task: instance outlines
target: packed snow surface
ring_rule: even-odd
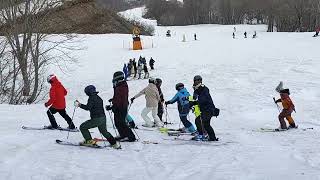
[[[136,130],[141,140],[134,143],[121,143],[123,149],[119,150],[64,146],[55,143],[56,139],[66,140],[69,133],[60,131],[29,131],[21,129],[22,125],[38,127],[49,124],[43,103],[25,106],[0,105],[0,179],[13,180],[17,179],[41,180],[45,179],[56,180],[78,179],[101,180],[109,179],[128,180],[189,180],[201,179],[214,180],[320,180],[320,124],[319,120],[320,112],[320,67],[319,38],[313,38],[311,33],[267,33],[265,25],[236,25],[236,39],[231,38],[234,26],[210,25],[199,25],[179,27],[156,27],[155,37],[141,37],[147,46],[143,51],[131,51],[127,45],[131,40],[131,35],[116,34],[100,35],[85,35],[80,45],[87,49],[75,52],[78,58],[78,64],[68,64],[68,71],[63,73],[56,67],[50,67],[68,90],[67,101],[67,112],[71,117],[73,112],[73,101],[77,99],[86,104],[87,98],[83,91],[86,85],[94,84],[107,105],[113,94],[111,79],[114,72],[122,69],[123,64],[131,58],[137,58],[141,55],[148,60],[152,57],[156,60],[155,70],[150,72],[152,77],[162,78],[163,82],[162,88],[166,101],[175,95],[175,83],[182,82],[192,94],[193,75],[202,75],[204,84],[209,87],[215,105],[222,110],[219,118],[212,118],[212,124],[220,141],[218,144],[167,140],[173,138],[156,131]],[[296,106],[297,113],[293,113],[293,118],[299,126],[299,129],[283,132],[257,132],[262,127],[277,128],[279,124],[277,118],[279,112],[272,98],[280,96],[274,90],[279,81],[283,81],[286,88],[290,88],[292,99]],[[142,96],[133,103],[129,112],[140,127],[143,123],[140,113],[146,104]],[[167,127],[181,128],[176,105],[168,105],[168,121],[175,123]],[[130,98],[148,84],[147,80],[129,80]],[[78,108],[73,116],[76,127],[89,118],[89,113]],[[81,133],[70,133],[68,141],[79,142],[83,140]],[[108,112],[107,117],[108,130],[115,135]],[[66,127],[66,122],[57,114],[56,119],[61,126]],[[96,128],[92,130],[92,137],[101,137]],[[160,144],[141,144],[143,140],[158,142]],[[167,30],[171,30],[172,37],[165,36]],[[257,31],[257,39],[252,39],[253,31]],[[141,8],[126,13],[142,12]],[[248,31],[248,38],[244,39],[242,34]],[[190,120],[194,124],[194,115],[190,113]],[[195,32],[198,40],[192,40]],[[182,42],[184,34],[187,42]],[[306,130],[302,128],[314,128]]]

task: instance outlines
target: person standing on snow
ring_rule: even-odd
[[[177,92],[175,96],[170,100],[165,102],[166,105],[175,103],[176,102],[177,102],[179,114],[181,120],[187,132],[193,133],[197,131],[196,130],[192,124],[188,119],[187,117],[189,113],[190,109],[188,98],[190,95],[186,88],[185,88],[183,83],[178,83],[177,85],[176,83],[176,88]]]
[[[145,79],[149,78],[149,74],[147,65],[145,63],[143,68],[144,72],[145,75],[144,78]]]
[[[112,82],[113,82],[114,91],[114,95],[112,99],[109,100],[109,102],[112,102],[112,105],[107,105],[105,109],[109,111],[112,110],[114,114],[114,119],[115,125],[119,133],[119,137],[114,138],[120,141],[127,141],[132,142],[136,141],[136,138],[134,134],[127,124],[126,119],[128,112],[128,106],[129,104],[128,99],[128,95],[129,91],[127,81],[126,83],[125,78],[123,72],[119,71],[114,73]]]
[[[137,72],[137,64],[134,58],[133,61],[133,66],[134,74],[134,78],[136,78]]]
[[[47,112],[48,117],[50,121],[51,125],[46,128],[51,129],[55,129],[59,128],[55,119],[54,114],[58,112],[67,122],[69,126],[67,127],[70,129],[75,129],[75,125],[73,124],[72,120],[68,115],[66,112],[66,105],[65,96],[67,95],[67,91],[54,74],[48,76],[47,81],[47,82],[51,84],[50,93],[50,99],[45,103],[45,107],[50,107]]]
[[[280,128],[277,130],[286,130],[292,128],[296,128],[295,122],[294,121],[291,115],[294,110],[295,112],[295,107],[289,95],[290,95],[290,93],[289,89],[283,89],[283,82],[279,82],[281,83],[277,86],[276,91],[281,94],[280,95],[281,98],[277,100],[273,99],[276,104],[281,102],[282,103],[283,109],[280,113],[278,117],[280,124]],[[284,119],[285,117],[289,123],[289,127],[287,129],[287,125]]]
[[[244,33],[244,38],[247,38],[247,32]]]
[[[156,86],[156,80],[150,77],[148,86],[145,88],[132,98],[131,97],[131,102],[132,104],[134,100],[142,95],[145,95],[146,102],[146,106],[143,110],[141,114],[141,115],[145,122],[144,127],[154,127],[155,124],[158,127],[163,127],[163,124],[159,118],[157,114],[158,112],[158,102],[160,101],[160,97],[159,92]],[[154,123],[152,122],[148,116],[149,111],[150,112],[152,112],[152,116],[154,120]]]
[[[156,79],[156,84],[160,97],[160,101],[158,103],[158,112],[157,114],[160,120],[162,121],[163,111],[164,113],[163,105],[164,101],[164,97],[161,89],[162,82],[163,81],[159,78]]]
[[[123,67],[123,71],[125,78],[126,81],[128,77],[128,69],[126,64],[125,63]]]
[[[154,65],[155,61],[151,56],[151,59],[149,61],[149,65],[152,71],[153,69],[154,71]]]
[[[198,135],[193,138],[195,140],[205,140],[204,134],[204,130],[208,133],[209,139],[208,137],[208,141],[218,141],[218,138],[216,138],[215,133],[211,125],[210,124],[211,119],[213,116],[217,116],[219,114],[216,114],[216,109],[211,96],[208,88],[203,84],[202,83],[202,78],[199,74],[194,77],[194,85],[193,83],[194,92],[193,97],[195,101],[189,103],[193,105],[199,105],[200,111],[200,118],[195,122],[197,127]]]
[[[94,146],[97,142],[93,140],[89,131],[89,129],[93,128],[98,127],[99,132],[106,138],[112,147],[116,149],[120,149],[121,147],[116,141],[112,135],[107,131],[106,122],[106,118],[103,106],[103,101],[98,95],[99,92],[97,92],[95,86],[91,85],[89,85],[84,89],[85,95],[89,96],[87,104],[81,104],[77,99],[74,103],[75,107],[80,107],[80,108],[85,110],[90,111],[90,117],[91,119],[86,121],[80,125],[80,130],[85,140],[82,142],[80,142],[80,145]]]

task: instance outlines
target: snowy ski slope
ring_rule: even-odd
[[[204,82],[210,89],[216,106],[221,109],[221,116],[212,119],[212,124],[221,142],[234,142],[220,145],[180,141],[164,140],[171,138],[156,131],[136,131],[141,139],[158,142],[160,144],[122,143],[123,150],[97,149],[62,146],[56,144],[55,139],[67,139],[67,132],[53,131],[23,131],[20,126],[43,126],[49,123],[45,113],[46,109],[43,104],[24,106],[0,105],[0,179],[13,180],[19,179],[30,180],[65,180],[69,179],[106,180],[159,180],[163,179],[172,180],[285,180],[320,180],[320,124],[319,120],[320,96],[320,67],[319,38],[312,38],[313,33],[267,33],[265,26],[237,25],[236,39],[232,39],[233,26],[211,25],[199,25],[180,27],[156,27],[155,37],[142,37],[146,44],[153,42],[153,46],[141,51],[129,51],[124,45],[131,41],[131,35],[116,34],[100,35],[85,35],[81,45],[87,49],[77,53],[79,64],[70,66],[66,73],[61,73],[56,67],[52,67],[52,72],[56,73],[69,92],[67,99],[67,111],[71,117],[73,110],[73,101],[77,99],[85,104],[87,98],[83,91],[85,86],[92,84],[96,86],[105,102],[112,97],[113,92],[111,80],[114,72],[122,69],[123,63],[134,57],[144,56],[148,59],[154,57],[156,70],[151,71],[151,76],[163,79],[163,90],[166,100],[175,95],[175,84],[181,82],[185,84],[189,91],[193,92],[191,87],[193,76],[199,74],[203,76]],[[256,132],[260,127],[270,127],[275,128],[279,126],[277,120],[278,110],[271,97],[279,97],[274,90],[279,81],[283,81],[285,87],[290,88],[297,111],[293,116],[299,126],[297,130],[276,133]],[[138,125],[143,123],[140,114],[146,101],[141,97],[135,101],[130,110]],[[131,97],[147,85],[147,80],[128,81]],[[176,105],[170,105],[168,108],[169,120],[175,123],[169,127],[179,127],[179,120]],[[74,118],[76,127],[89,118],[89,113],[77,108]],[[69,141],[82,141],[81,133],[69,133]],[[127,11],[125,16],[141,14],[142,8]],[[66,122],[56,114],[59,125],[66,126]],[[168,28],[173,33],[171,38],[164,37]],[[108,128],[111,133],[115,134],[108,116]],[[92,137],[100,137],[97,129],[93,129]],[[252,40],[251,35],[256,29],[258,38]],[[244,30],[248,32],[249,38],[243,39]],[[197,33],[198,41],[193,41],[193,33]],[[182,35],[186,34],[187,42],[182,42]],[[194,124],[194,116],[190,113],[190,119]],[[314,128],[303,132],[302,128]]]

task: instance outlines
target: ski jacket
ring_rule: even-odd
[[[159,100],[160,102],[160,97],[159,92],[155,84],[151,83],[149,83],[148,86],[141,91],[136,95],[135,94],[134,98],[137,98],[141,96],[141,95],[145,95],[146,103],[146,107],[157,107],[158,105]]]
[[[64,109],[66,108],[66,104],[65,97],[67,95],[67,91],[61,83],[57,78],[53,78],[52,81],[49,95],[50,97],[50,98],[45,105],[48,106],[50,106],[54,108],[59,110]]]
[[[201,114],[200,108],[199,105],[195,104],[197,105],[195,105],[192,107],[192,111],[195,115],[196,118],[200,116]],[[195,102],[195,101],[193,97],[194,96],[189,96],[188,98],[189,102]]]
[[[114,95],[112,99],[113,106],[116,108],[127,108],[129,103],[128,99],[128,95],[129,91],[127,82],[126,81],[122,81],[122,82],[117,83],[115,87],[114,88]]]
[[[295,110],[295,107],[290,97],[287,93],[280,93],[281,101],[283,108],[287,110],[291,111]]]
[[[214,114],[215,106],[214,104],[208,88],[204,85],[200,85],[198,89],[195,90],[193,95],[195,100],[197,100],[199,105],[200,110],[202,113],[207,112],[213,115]]]
[[[90,94],[88,101],[86,105],[82,104],[80,104],[80,108],[84,109],[85,110],[90,111],[90,115],[91,119],[103,117],[105,117],[105,114],[103,105],[103,101],[96,93],[91,95]]]
[[[173,104],[173,103],[177,102],[178,106],[179,115],[182,116],[187,116],[190,110],[189,105],[188,96],[190,96],[190,95],[186,88],[182,88],[184,89],[179,90],[174,97],[170,100],[169,99],[169,104]]]

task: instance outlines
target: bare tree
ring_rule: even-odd
[[[4,52],[9,53],[7,57],[10,67],[6,69],[9,69],[9,78],[6,79],[6,84],[10,84],[10,94],[6,94],[11,98],[4,98],[7,102],[12,104],[31,103],[35,102],[44,90],[43,86],[46,67],[50,64],[63,61],[73,61],[74,59],[69,55],[69,51],[73,50],[69,43],[73,43],[73,36],[69,35],[52,35],[40,33],[44,30],[40,29],[49,17],[46,16],[46,12],[50,9],[60,5],[63,3],[59,0],[25,0],[18,5],[15,0],[7,0],[7,4],[0,12],[0,24],[2,24],[5,36]],[[36,15],[41,11],[41,16]]]

